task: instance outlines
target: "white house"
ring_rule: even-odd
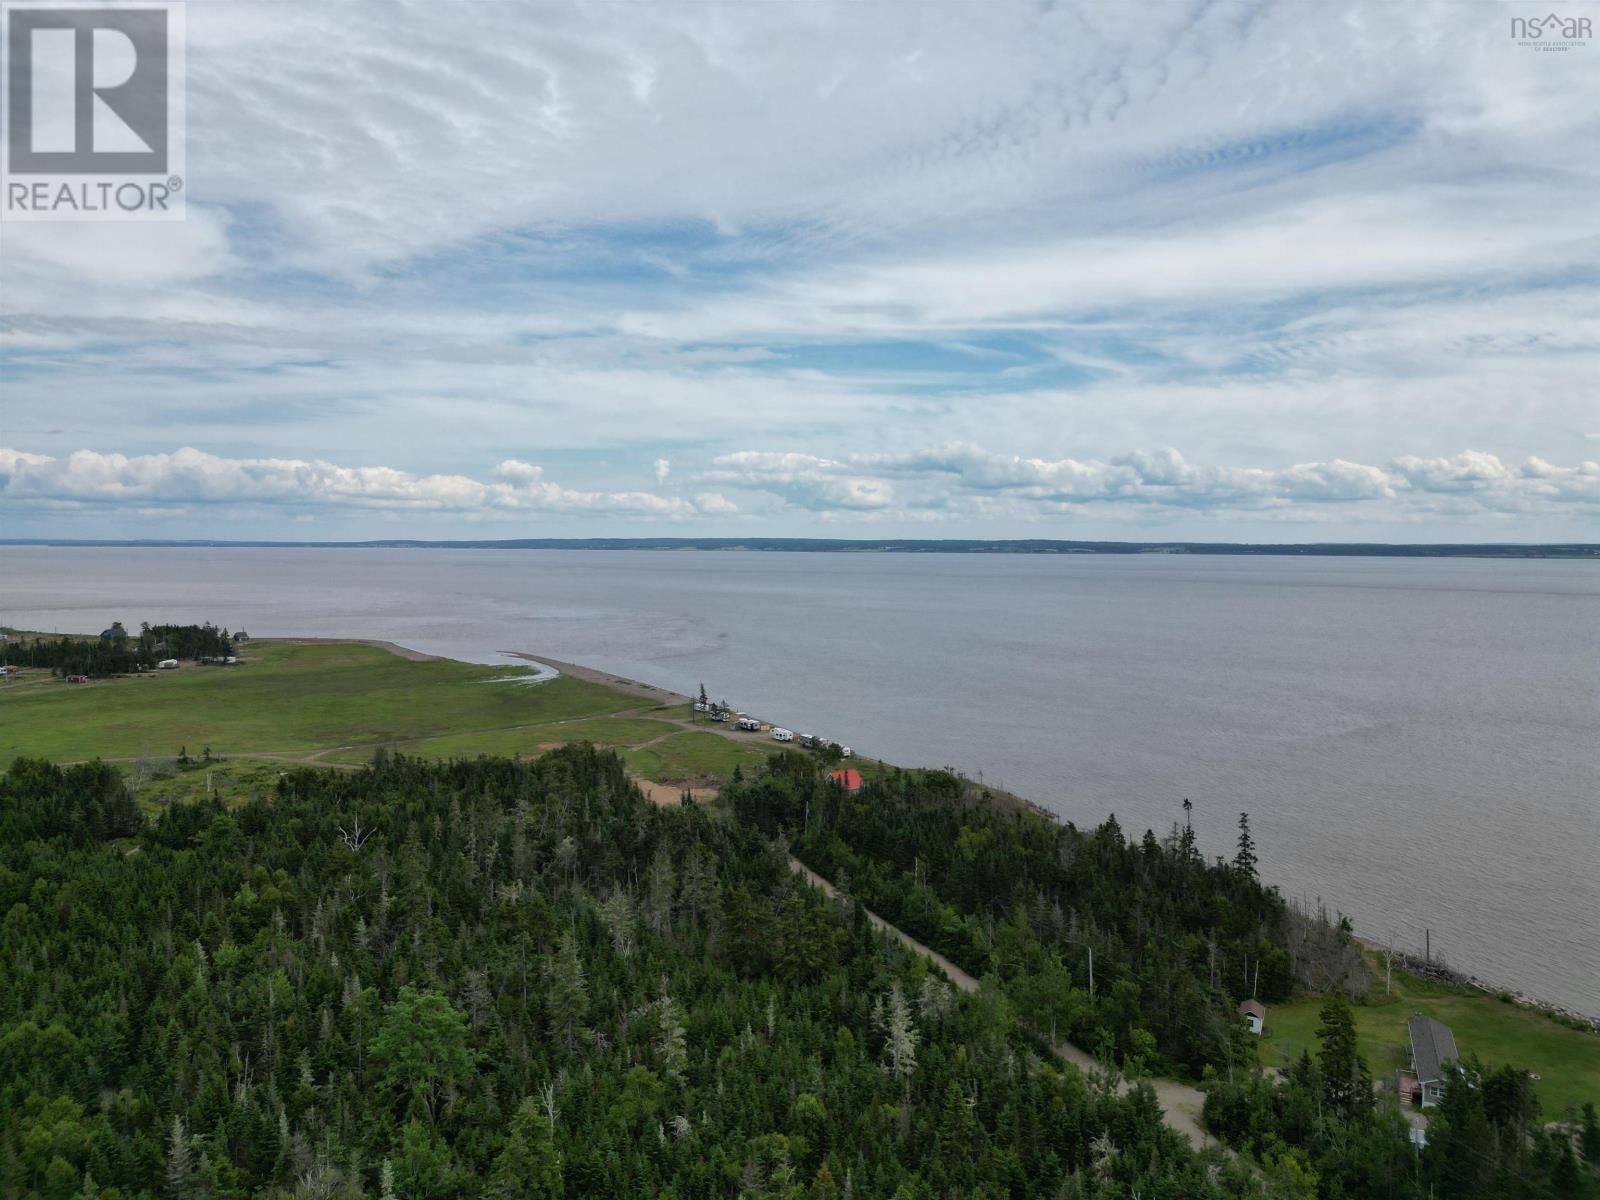
[[[1240,1015],[1246,1022],[1250,1033],[1259,1036],[1263,1034],[1266,1008],[1258,999],[1251,998],[1239,1003],[1237,1010]]]

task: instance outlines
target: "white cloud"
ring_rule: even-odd
[[[589,491],[567,488],[545,479],[541,467],[516,460],[504,460],[493,469],[491,483],[460,475],[420,475],[387,467],[344,467],[318,460],[224,458],[185,447],[173,453],[133,457],[82,450],[60,459],[0,448],[0,505],[20,505],[44,503],[215,505],[265,504],[459,514],[583,513],[682,518],[735,510],[724,497],[710,493],[691,500],[638,491]]]
[[[800,507],[818,511],[886,509],[893,501],[892,489],[886,481],[850,471],[845,463],[808,454],[745,451],[718,456],[710,468],[699,477],[705,481],[745,486],[772,493]]]
[[[994,498],[1047,512],[1085,505],[1177,507],[1213,511],[1252,511],[1292,507],[1313,515],[1320,507],[1366,503],[1385,507],[1390,517],[1428,506],[1432,494],[1464,495],[1488,510],[1517,505],[1526,509],[1600,506],[1600,464],[1589,462],[1562,468],[1532,457],[1519,467],[1482,452],[1468,451],[1449,459],[1400,458],[1385,467],[1338,460],[1266,468],[1192,464],[1174,449],[1129,453],[1110,460],[1045,459],[993,453],[969,443],[898,455],[855,455],[834,459],[804,454],[748,451],[718,456],[701,478],[721,484],[765,491],[796,504],[827,509],[888,508],[899,503],[910,509],[967,511]]]
[[[1195,463],[1171,448],[1100,458],[1048,458],[1003,454],[966,442],[908,452],[823,455],[791,451],[739,451],[716,456],[689,477],[703,489],[684,494],[564,486],[549,479],[540,464],[504,459],[480,478],[467,474],[419,473],[383,466],[347,467],[320,460],[222,457],[192,449],[133,457],[82,450],[60,457],[0,448],[0,513],[113,511],[157,514],[174,511],[322,516],[361,514],[417,520],[416,536],[439,536],[437,522],[509,519],[536,514],[703,522],[800,513],[835,524],[850,521],[956,525],[993,521],[1054,524],[1096,511],[1118,521],[1180,512],[1201,520],[1229,514],[1318,525],[1354,508],[1379,525],[1467,515],[1592,520],[1600,516],[1600,461],[1561,466],[1535,456],[1518,463],[1476,450],[1439,458],[1404,456],[1382,466],[1339,459],[1271,467]],[[1051,536],[1078,536],[1082,531],[1060,525]]]
[[[771,513],[925,521],[1129,511],[1150,518],[1236,511],[1357,526],[1370,514],[1501,519],[1538,538],[1550,513],[1586,511],[1593,478],[1573,461],[1592,456],[1594,379],[1600,376],[1600,247],[1587,217],[1600,176],[1596,75],[1584,55],[1529,54],[1508,41],[1500,11],[1443,0],[1315,5],[1229,0],[1182,6],[932,0],[916,10],[864,4],[523,6],[476,0],[396,8],[382,0],[192,5],[189,26],[189,221],[172,226],[11,224],[0,247],[6,436],[56,457],[12,475],[7,503],[98,503],[96,488],[150,496],[263,494],[260,503],[389,513],[618,512],[706,519],[730,514],[686,486],[741,486]],[[127,460],[70,465],[112,429]],[[532,445],[560,468],[561,485],[506,454]],[[655,464],[650,481],[607,476],[614,461]],[[395,463],[391,470],[296,462],[310,445],[334,462]],[[1460,447],[1493,449],[1500,475]],[[228,468],[176,461],[203,452]],[[1172,443],[1185,455],[1127,450]]]

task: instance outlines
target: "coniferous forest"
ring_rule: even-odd
[[[0,664],[48,668],[56,675],[83,675],[91,677],[126,674],[153,668],[157,662],[165,658],[196,659],[232,654],[235,641],[228,631],[212,625],[143,624],[137,634],[129,634],[119,622],[99,637],[34,635],[0,639]]]
[[[9,1198],[446,1197],[1119,1197],[1593,1197],[1600,1142],[1592,1124],[1567,1139],[1543,1132],[1514,1071],[1457,1092],[1435,1145],[1474,1145],[1475,1157],[1412,1150],[1397,1116],[1372,1105],[1332,1004],[1323,1055],[1279,1082],[1260,1077],[1229,1014],[1248,974],[1265,990],[1294,988],[1279,899],[1255,880],[1252,862],[1202,863],[1187,836],[1129,842],[1112,822],[1091,833],[973,802],[956,779],[933,772],[889,772],[847,797],[801,755],[780,755],[760,777],[731,784],[720,804],[659,808],[639,795],[613,753],[572,745],[531,762],[383,760],[362,771],[296,770],[236,809],[202,801],[143,816],[110,766],[16,762],[0,782],[0,1193]],[[1154,1091],[1080,1073],[1050,1051],[1052,1032],[1127,1070],[1209,1078],[1208,1120],[1243,1155],[1196,1149],[1162,1123]],[[924,961],[872,930],[865,904],[986,978],[977,994],[960,994]],[[836,881],[847,898],[829,899],[790,870],[791,853]]]

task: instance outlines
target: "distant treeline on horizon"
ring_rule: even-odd
[[[178,539],[0,539],[0,545],[77,547],[218,548],[666,550],[799,552],[1027,554],[1157,554],[1600,559],[1600,543],[1519,544],[1515,543],[1451,543],[1423,544],[1347,543],[1258,544],[1246,543],[1077,541],[1044,539],[877,539],[667,537],[663,538],[549,538],[485,540],[437,540],[391,539],[360,541],[299,541]]]

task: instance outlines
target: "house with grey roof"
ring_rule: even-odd
[[[1416,1080],[1415,1097],[1424,1108],[1438,1104],[1442,1098],[1450,1067],[1459,1057],[1453,1034],[1449,1027],[1438,1021],[1418,1014],[1408,1022],[1411,1051],[1411,1068]]]

